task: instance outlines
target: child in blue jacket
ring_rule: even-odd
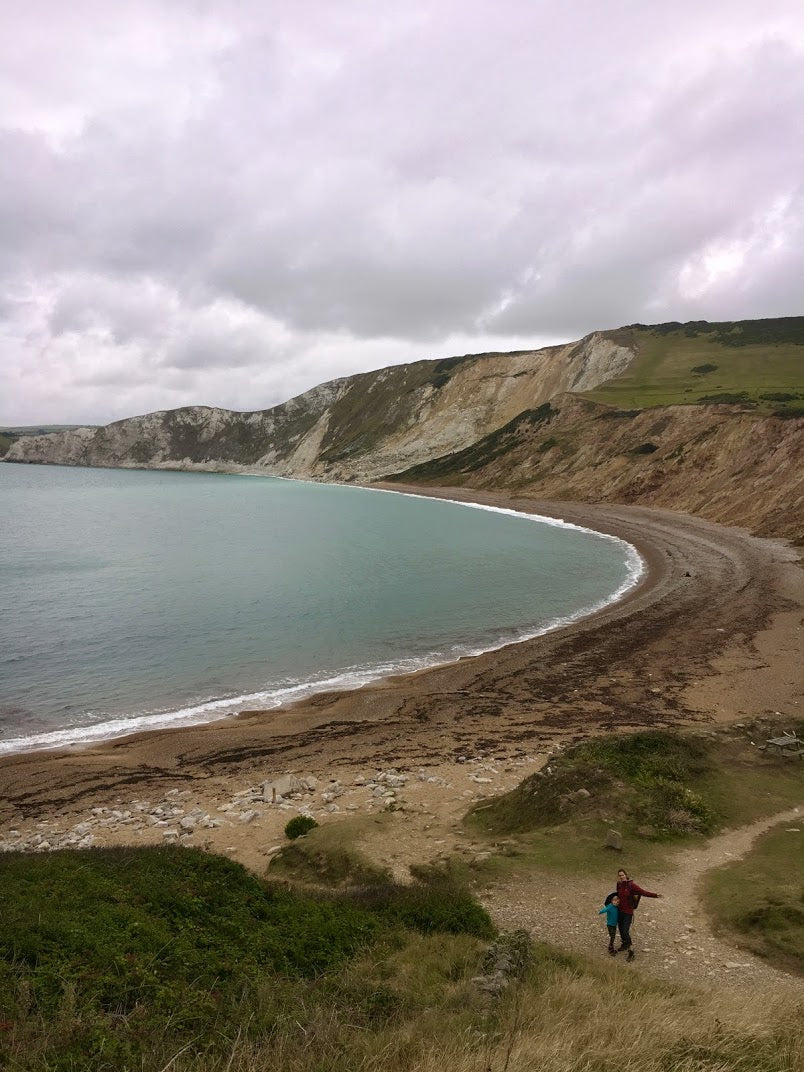
[[[617,931],[619,904],[619,897],[615,894],[608,903],[601,907],[598,914],[606,914],[606,924],[609,935],[609,941],[608,954],[614,956],[615,952],[614,943]]]

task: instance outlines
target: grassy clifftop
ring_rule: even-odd
[[[628,328],[637,356],[626,372],[584,395],[596,401],[624,408],[639,408],[700,403],[741,405],[761,413],[784,416],[804,413],[804,316],[779,319],[712,323],[702,321],[683,324],[675,322],[653,326],[633,325]]]
[[[0,858],[0,891],[5,909],[0,949],[0,1066],[7,1069],[88,1072],[164,1069],[169,1066],[184,1069],[230,1069],[233,1044],[270,1062],[233,1067],[347,1069],[364,1033],[379,1033],[392,1021],[404,1025],[434,1001],[456,1011],[469,997],[468,974],[480,968],[486,943],[494,931],[484,910],[461,891],[422,885],[405,889],[386,883],[369,891],[315,896],[264,882],[229,860],[189,849],[150,849],[65,851],[42,856],[15,854]]]

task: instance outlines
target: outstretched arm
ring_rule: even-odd
[[[648,891],[640,887],[639,885],[632,881],[631,886],[632,891],[649,898],[661,898],[662,895],[654,892]]]

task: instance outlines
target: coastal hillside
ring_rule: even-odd
[[[7,447],[6,461],[71,465],[245,471],[327,481],[396,481],[507,489],[520,495],[650,504],[688,510],[715,520],[797,540],[804,539],[804,316],[757,321],[640,325],[593,333],[578,342],[531,351],[481,354],[412,363],[328,382],[272,409],[243,413],[199,406],[135,416],[106,426],[19,437]]]
[[[267,474],[330,480],[369,480],[465,446],[512,419],[523,410],[570,389],[592,389],[625,369],[634,360],[633,346],[623,345],[609,333],[596,333],[575,344],[517,353],[472,355],[389,367],[378,371],[330,381],[272,409],[243,413],[199,406],[147,414],[100,427],[26,439],[12,445],[6,460],[76,465],[233,470],[256,466]]]

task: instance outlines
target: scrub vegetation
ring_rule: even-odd
[[[716,815],[701,789],[701,781],[714,769],[707,747],[700,740],[658,731],[592,740],[564,753],[561,757],[491,804],[482,805],[469,814],[468,821],[491,833],[502,834],[523,832],[575,820],[590,811],[607,811],[645,838],[664,839],[692,833],[707,833],[715,828]]]
[[[284,830],[285,835],[288,839],[293,840],[308,833],[319,825],[311,816],[301,815],[296,816],[287,823]]]
[[[630,841],[645,845],[640,857],[655,860],[663,844],[683,842],[715,832],[727,826],[740,826],[801,803],[801,766],[759,751],[751,740],[773,732],[771,727],[745,726],[745,738],[727,739],[687,735],[669,731],[652,731],[595,738],[560,753],[541,771],[528,777],[512,791],[471,809],[465,821],[471,828],[497,836],[512,834],[564,834],[555,853],[547,852],[545,859],[570,870],[588,857],[590,835],[598,846],[607,826],[615,825]]]
[[[591,1053],[597,1070],[792,1072],[802,1060],[802,1031],[789,1002],[764,1003],[722,993],[694,993],[617,970],[616,966],[501,937],[494,946],[517,951],[509,985],[493,998],[472,981],[493,968],[489,919],[466,893],[436,882],[402,890],[392,884],[318,896],[266,884],[231,862],[192,849],[92,850],[3,858],[0,879],[5,908],[0,975],[3,1006],[0,1027],[0,1063],[13,1072],[248,1072],[274,1068],[287,1072],[437,1072],[530,1072],[588,1072]]]
[[[337,1022],[351,1033],[377,1029],[393,1018],[403,1022],[420,1007],[413,978],[402,986],[388,983],[396,972],[386,966],[414,944],[431,975],[429,1001],[444,1001],[479,965],[493,929],[485,911],[468,895],[445,885],[396,886],[390,883],[333,894],[302,892],[263,882],[230,860],[191,849],[161,849],[64,851],[45,855],[7,854],[0,862],[0,891],[5,911],[0,945],[0,1066],[7,1069],[92,1070],[160,1069],[185,1048],[195,1056],[176,1068],[215,1068],[230,1051],[235,1038],[269,1051],[292,1036],[300,1053],[307,1049],[308,1031],[319,1036]],[[318,1064],[310,1053],[310,1062],[297,1067],[349,1067],[348,1063]],[[329,1044],[339,1049],[338,1030],[334,1030]]]

